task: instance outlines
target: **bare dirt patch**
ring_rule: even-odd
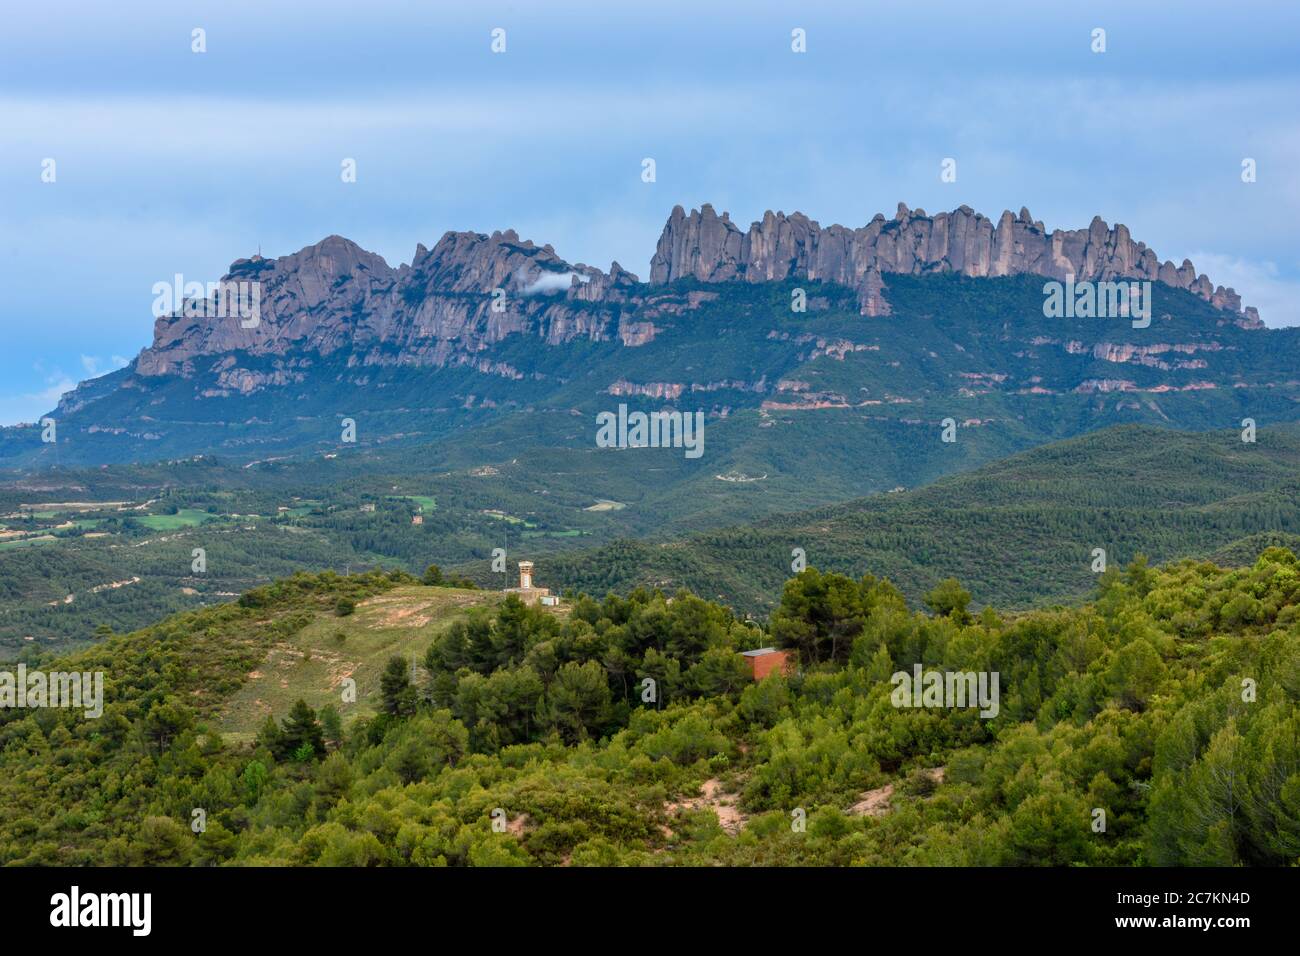
[[[98,593],[110,589],[115,589],[141,582],[140,576],[133,576],[129,579],[125,579],[120,581],[114,581],[92,587],[88,593]]]
[[[711,809],[715,814],[721,827],[730,835],[736,835],[748,823],[748,816],[737,807],[737,795],[724,790],[721,781],[717,778],[711,778],[705,781],[698,796],[666,804],[664,809],[671,815],[682,811],[691,810]]]
[[[878,788],[862,792],[859,796],[859,800],[846,811],[849,815],[875,817],[885,816],[892,808],[892,800],[896,784],[890,783]],[[925,770],[936,786],[942,784],[946,775],[946,767],[938,767]]]
[[[860,793],[860,800],[851,806],[847,812],[851,815],[877,817],[885,815],[891,808],[891,800],[894,790],[894,784],[888,784],[882,787]]]
[[[429,611],[435,602],[429,601],[400,606],[384,611],[379,620],[369,625],[371,629],[390,627],[421,627],[432,621],[433,613],[423,613]]]
[[[408,594],[379,595],[361,603],[359,607],[372,609],[378,615],[366,625],[369,630],[388,628],[420,628],[430,623],[438,614],[481,604],[483,599],[481,594],[455,592],[448,590],[436,597],[424,598],[414,598]]]

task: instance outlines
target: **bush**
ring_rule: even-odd
[[[927,797],[933,794],[937,788],[938,784],[932,771],[924,769],[919,769],[912,772],[905,780],[902,785],[902,789],[905,794],[915,797]]]

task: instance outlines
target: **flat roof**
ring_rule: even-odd
[[[754,657],[776,652],[777,649],[773,647],[766,647],[753,650],[741,652],[743,656],[752,656]]]

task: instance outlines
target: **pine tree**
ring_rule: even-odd
[[[320,714],[323,736],[326,742],[336,746],[340,744],[343,738],[343,731],[341,718],[337,709],[330,703],[321,708]]]
[[[407,662],[402,657],[394,655],[389,660],[381,677],[380,684],[384,712],[394,715],[405,715],[415,712],[415,690],[411,685]]]
[[[304,700],[299,699],[293,706],[288,717],[283,723],[281,731],[280,752],[276,754],[278,760],[290,756],[297,760],[305,760],[324,755],[325,747],[322,729],[315,712]]]

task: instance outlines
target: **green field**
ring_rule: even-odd
[[[52,542],[58,539],[50,535],[37,537],[0,542],[0,550],[9,550]]]
[[[437,509],[437,502],[435,496],[427,495],[401,495],[399,496],[390,496],[395,500],[406,500],[414,502],[424,511],[433,511]]]
[[[174,530],[186,527],[196,526],[219,518],[207,512],[189,508],[182,508],[175,514],[147,515],[136,519],[143,525],[151,530],[160,531]]]
[[[482,512],[485,516],[496,520],[503,521],[510,524],[519,525],[530,528],[536,526],[531,522],[529,522],[522,518],[496,510],[489,510]]]
[[[379,676],[391,655],[420,660],[434,637],[457,619],[463,619],[471,608],[495,605],[502,596],[497,592],[406,585],[361,602],[354,613],[343,618],[330,613],[318,613],[313,621],[286,641],[275,644],[239,690],[223,706],[218,723],[220,731],[231,741],[251,740],[268,714],[283,715],[299,697],[315,708],[334,703],[347,723],[362,715],[374,715],[379,697]],[[355,704],[342,703],[342,681],[349,677],[357,681],[357,699]]]

